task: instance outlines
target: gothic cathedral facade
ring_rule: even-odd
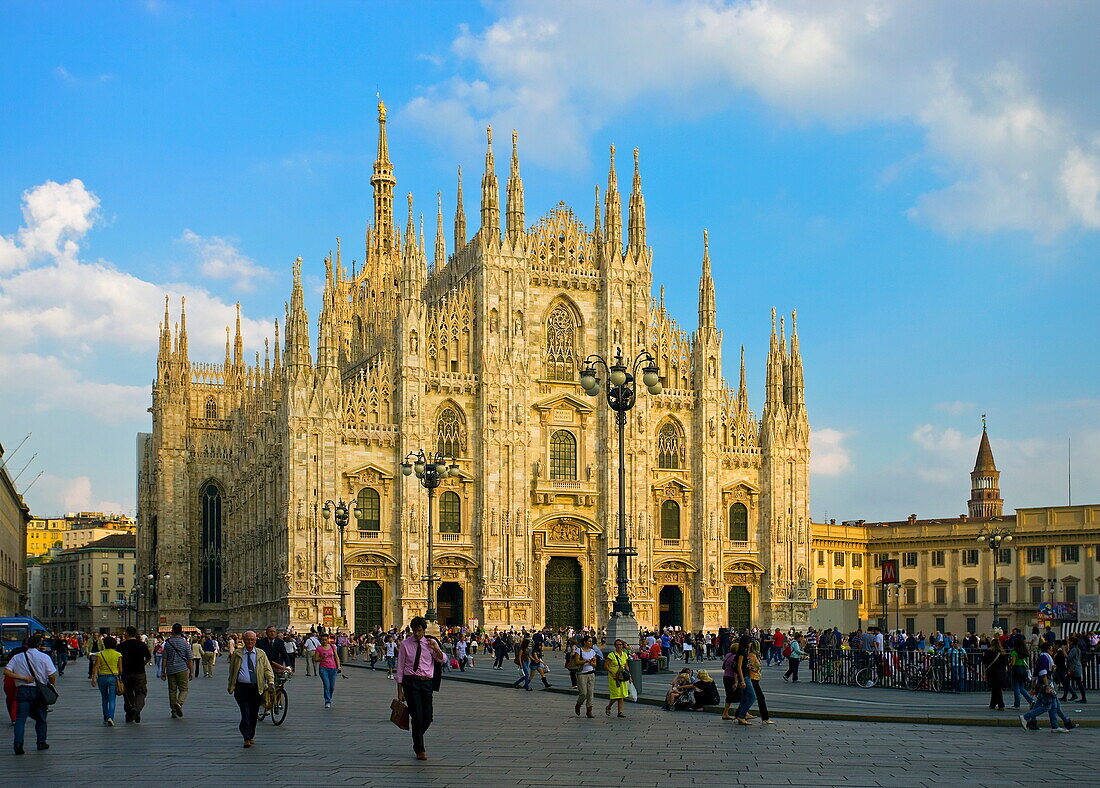
[[[630,541],[640,553],[631,561],[629,590],[639,624],[713,631],[720,627],[805,625],[811,602],[808,494],[809,431],[797,330],[792,317],[789,343],[773,312],[764,406],[759,418],[748,406],[742,346],[739,388],[728,387],[722,371],[722,332],[716,328],[716,300],[705,233],[697,329],[689,336],[651,294],[652,276],[637,150],[625,232],[613,150],[607,185],[589,228],[563,203],[528,227],[515,136],[502,212],[490,130],[480,200],[480,228],[468,239],[460,173],[450,254],[439,207],[434,250],[414,224],[411,194],[404,232],[394,219],[396,181],[388,150],[385,108],[380,103],[378,150],[372,179],[374,208],[362,266],[346,270],[339,247],[325,259],[325,284],[313,347],[298,258],[282,344],[276,321],[271,352],[246,361],[239,322],[222,364],[190,362],[184,307],[173,334],[166,305],[152,399],[153,431],[138,437],[139,576],[149,579],[145,606],[162,626],[177,621],[210,628],[334,625],[343,609],[351,630],[403,623],[426,610],[427,496],[415,478],[400,474],[402,459],[421,448],[456,458],[457,471],[436,490],[432,520],[438,615],[441,625],[476,622],[487,628],[602,625],[616,593],[614,560],[606,552],[617,543],[616,430],[605,400],[586,396],[579,382],[580,363],[588,354],[649,351],[657,358],[664,391],[639,395],[626,429],[626,519]],[[326,501],[356,501],[360,512],[342,529],[321,514]]]

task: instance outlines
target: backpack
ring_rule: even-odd
[[[792,652],[791,646],[789,641],[782,651],[784,657],[790,657]]]

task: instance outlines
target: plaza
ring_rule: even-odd
[[[225,665],[217,665],[214,678],[193,680],[184,719],[170,720],[163,683],[153,680],[142,724],[103,728],[99,718],[99,695],[83,681],[83,662],[77,662],[60,682],[62,699],[50,714],[50,751],[28,753],[19,760],[24,785],[43,785],[85,780],[93,773],[116,783],[167,781],[179,786],[239,785],[536,786],[630,786],[637,788],[703,785],[807,785],[894,786],[1039,784],[1094,782],[1098,730],[1084,727],[1055,738],[1046,729],[1027,733],[1019,728],[780,718],[775,726],[734,726],[714,714],[668,713],[646,704],[628,704],[626,719],[574,717],[570,694],[520,691],[446,678],[435,702],[435,723],[427,734],[428,762],[414,761],[408,735],[387,721],[394,683],[382,672],[349,665],[336,688],[334,709],[322,709],[320,680],[300,674],[289,683],[290,709],[282,727],[260,723],[254,748],[242,750],[237,732],[238,708],[225,691]],[[770,705],[780,714],[803,693],[809,696],[835,689],[806,684],[785,685],[773,669],[763,679]],[[481,666],[460,676],[498,682],[513,677]],[[846,711],[872,708],[875,702],[849,688],[846,694],[858,703],[840,704]],[[951,701],[918,693],[896,693],[915,705]],[[569,687],[566,673],[552,672],[552,682]],[[1037,752],[1042,754],[1042,769],[1036,769]]]

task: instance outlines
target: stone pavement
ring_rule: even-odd
[[[292,704],[283,727],[261,722],[255,748],[243,750],[237,729],[237,707],[225,690],[225,663],[221,663],[214,678],[194,680],[183,720],[170,720],[163,682],[151,681],[153,691],[141,725],[101,726],[98,692],[82,681],[78,663],[61,682],[62,700],[50,715],[50,751],[0,756],[0,784],[36,785],[160,782],[174,786],[249,785],[333,786],[337,784],[479,788],[498,786],[628,786],[638,788],[707,785],[889,786],[1043,784],[1071,780],[1078,784],[1097,784],[1095,754],[1100,732],[1083,728],[1063,735],[1014,729],[794,720],[781,720],[776,726],[735,726],[708,714],[668,714],[650,706],[628,704],[626,719],[573,717],[573,699],[556,693],[524,692],[456,681],[446,681],[436,703],[436,723],[428,734],[429,762],[414,761],[409,736],[388,723],[388,705],[395,688],[382,672],[347,669],[348,678],[338,680],[333,710],[323,710],[320,680],[300,674],[288,684]]]

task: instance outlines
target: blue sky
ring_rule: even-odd
[[[164,293],[188,295],[192,358],[217,360],[238,298],[253,350],[289,295],[290,262],[300,253],[315,285],[324,255],[342,236],[346,258],[359,258],[370,201],[377,90],[390,106],[391,147],[400,193],[411,190],[430,220],[437,189],[452,210],[456,165],[467,174],[467,209],[474,220],[486,124],[519,131],[529,221],[564,199],[588,220],[594,184],[606,182],[608,143],[618,145],[620,180],[629,179],[630,148],[640,147],[656,284],[666,283],[666,303],[688,331],[694,327],[702,229],[709,228],[728,376],[736,378],[737,347],[745,343],[754,409],[760,410],[770,307],[798,310],[814,444],[812,515],[874,520],[964,512],[982,412],[987,413],[1007,507],[1066,503],[1066,439],[1074,440],[1074,501],[1100,500],[1100,407],[1096,304],[1100,274],[1100,64],[1088,35],[1100,24],[1095,4],[975,4],[862,2],[433,3],[185,3],[154,2],[0,4],[0,44],[9,55],[0,76],[0,440],[10,452],[28,431],[34,434],[10,464],[15,472],[37,451],[19,486],[43,472],[27,496],[35,512],[134,508],[134,433],[149,429],[148,392]]]

